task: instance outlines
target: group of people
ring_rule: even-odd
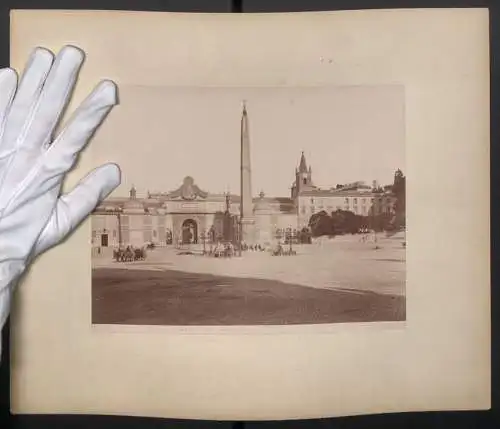
[[[221,257],[231,257],[236,254],[237,248],[230,242],[222,242],[218,241],[215,246],[211,245],[208,251],[204,253],[210,256]],[[262,252],[266,250],[266,248],[260,244],[253,244],[241,243],[241,251],[258,251]]]
[[[255,244],[251,245],[244,243],[242,243],[242,251],[265,251],[265,247],[260,244]]]
[[[375,231],[371,230],[370,229],[365,227],[366,228],[361,228],[359,231],[360,234],[362,234],[360,240],[362,243],[369,241],[370,233],[373,233],[373,242],[377,243],[377,237],[375,233]]]
[[[131,245],[129,245],[124,248],[119,248],[113,251],[113,259],[118,262],[130,262],[140,260],[144,260],[146,257],[146,251],[144,247],[140,248],[135,247]]]
[[[207,256],[222,257],[230,257],[234,256],[235,252],[235,249],[233,244],[229,242],[217,242],[216,246],[211,245],[208,252],[205,253],[209,255]]]

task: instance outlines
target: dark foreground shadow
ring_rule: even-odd
[[[170,270],[164,271],[128,270],[101,268],[92,270],[92,320],[94,324],[161,325],[269,325],[393,321],[404,321],[406,317],[405,297],[378,294],[374,292],[318,289],[271,280],[219,276]]]

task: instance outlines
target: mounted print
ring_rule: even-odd
[[[13,414],[99,414],[230,421],[287,420],[415,411],[488,409],[490,405],[489,96],[489,34],[488,9],[422,9],[260,14],[217,14],[102,11],[13,10],[11,17],[11,65],[20,71],[35,45],[57,52],[66,44],[78,45],[86,54],[68,116],[102,78],[117,82],[119,100],[78,161],[64,188],[69,191],[86,172],[107,161],[119,164],[123,182],[64,243],[38,258],[16,293],[11,320],[11,402]]]

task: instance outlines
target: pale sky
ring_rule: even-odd
[[[92,159],[97,163],[113,161],[119,164],[123,173],[122,184],[112,196],[126,196],[133,183],[137,189],[138,197],[145,196],[146,192],[171,191],[180,186],[184,177],[190,174],[201,189],[212,193],[239,192],[240,126],[242,100],[246,100],[249,119],[252,172],[252,189],[254,196],[263,190],[267,196],[289,196],[295,169],[304,150],[308,164],[312,166],[314,184],[324,187],[361,180],[371,184],[373,179],[382,184],[392,183],[394,171],[399,167],[405,172],[404,88],[399,86],[320,87],[314,88],[179,88],[136,86],[120,86],[120,101],[99,131],[91,146]]]

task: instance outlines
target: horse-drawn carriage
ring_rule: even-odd
[[[120,248],[113,251],[113,259],[117,262],[131,262],[145,260],[146,258],[146,251],[143,247],[141,248],[137,248],[132,246],[128,246],[124,249]]]
[[[298,253],[296,251],[291,248],[287,249],[285,249],[280,243],[276,248],[271,251],[271,255],[274,256],[294,256]]]

